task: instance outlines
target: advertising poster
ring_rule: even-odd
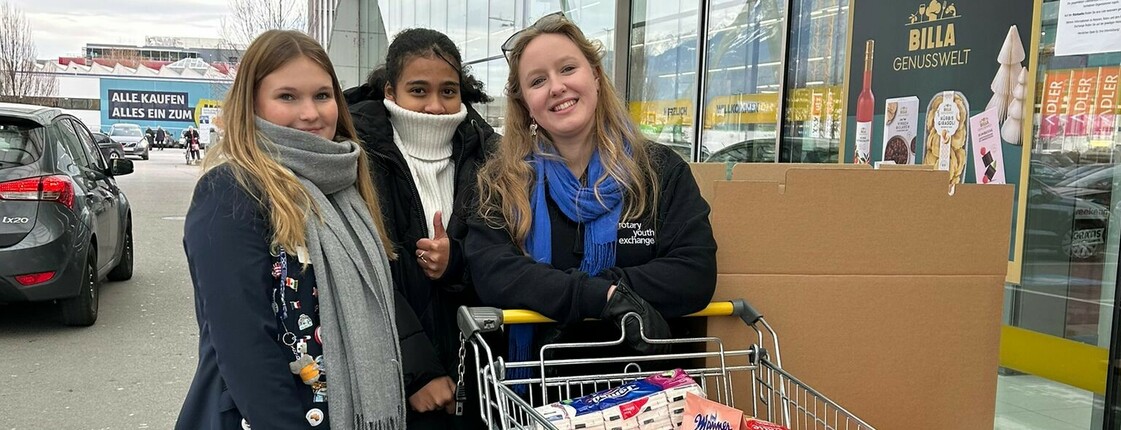
[[[1041,122],[1039,134],[1040,139],[1053,139],[1062,135],[1062,131],[1066,128],[1066,114],[1063,108],[1068,86],[1071,79],[1071,70],[1062,70],[1060,71],[1050,71],[1046,73],[1042,91],[1041,108]]]
[[[914,162],[947,171],[947,182],[975,182],[969,119],[986,110],[997,108],[1003,150],[1005,178],[1008,184],[1020,184],[1022,178],[1023,140],[1031,140],[1030,136],[1020,136],[1026,112],[1008,109],[1013,106],[1031,106],[1032,93],[1023,87],[1037,76],[1033,70],[1026,70],[1034,53],[1029,49],[1035,12],[1033,0],[954,1],[950,0],[858,0],[852,1],[847,89],[845,134],[841,154],[843,163],[852,163],[866,157],[866,163],[883,161],[885,144],[909,137],[885,135],[886,100],[916,97],[919,105],[916,135],[907,149],[914,154]],[[1056,115],[1069,115],[1067,111],[1060,109]]]
[[[1118,86],[1121,75],[1121,68],[1115,67],[1106,67],[1100,69],[1098,81],[1098,90],[1093,109],[1095,113],[1092,124],[1094,141],[1112,141],[1116,128],[1116,118],[1118,107]]]
[[[104,128],[117,123],[127,123],[136,124],[143,129],[161,127],[177,137],[186,128],[198,125],[203,101],[213,100],[220,101],[224,96],[225,88],[208,82],[193,82],[107,78],[101,78],[100,83],[101,118],[100,123]]]
[[[1118,90],[1121,68],[1114,66],[1051,70],[1045,74],[1040,95],[1041,123],[1036,147],[1045,150],[1061,150],[1068,151],[1088,145],[1092,147],[1108,146],[1114,141],[1119,104]]]
[[[108,89],[108,98],[109,119],[120,120],[156,120],[182,122],[194,122],[193,111],[187,104],[188,94],[184,92],[144,91],[134,90],[120,90]]]
[[[1089,130],[1088,125],[1097,88],[1098,70],[1095,68],[1074,70],[1072,75],[1067,114],[1068,118],[1065,129],[1065,135],[1071,137],[1087,137]]]
[[[196,127],[200,134],[199,139],[201,144],[207,146],[217,142],[212,142],[212,136],[216,137],[219,129],[221,128],[219,124],[221,112],[222,100],[208,99],[199,99],[195,109]]]

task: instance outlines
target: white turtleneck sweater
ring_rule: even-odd
[[[461,103],[459,111],[455,114],[437,115],[415,112],[402,108],[392,101],[385,98],[384,103],[389,112],[389,116],[394,132],[394,141],[406,161],[419,194],[424,214],[426,218],[430,239],[434,236],[432,222],[437,211],[442,212],[442,221],[446,229],[453,209],[455,169],[452,159],[452,138],[459,124],[465,120],[467,113],[466,107]]]

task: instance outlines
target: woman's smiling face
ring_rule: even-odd
[[[285,64],[263,78],[255,94],[255,111],[262,119],[277,125],[301,130],[331,140],[335,137],[338,118],[338,105],[334,97],[333,82],[330,74],[315,62],[305,56],[300,56]]]
[[[548,131],[554,141],[586,142],[591,132],[598,102],[598,83],[595,70],[575,43],[563,34],[544,33],[536,37],[528,43],[521,54],[518,66],[518,76],[522,95],[530,115],[540,127]]]

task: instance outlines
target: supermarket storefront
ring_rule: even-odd
[[[607,65],[643,133],[693,161],[852,163],[860,141],[867,160],[934,165],[964,183],[1009,183],[1015,187],[1003,316],[1000,387],[1029,379],[1053,388],[1041,395],[1070,409],[1047,419],[1075,428],[1121,428],[1111,411],[1121,404],[1121,379],[1108,363],[1121,359],[1116,333],[1121,196],[1121,139],[1117,88],[1121,57],[1120,11],[1114,2],[999,0],[981,2],[866,0],[674,0],[670,1],[384,0],[372,3],[340,1],[340,17],[349,7],[365,18],[360,33],[385,39],[408,27],[431,27],[445,32],[458,44],[473,72],[496,99],[480,110],[490,123],[502,128],[505,98],[500,95],[508,70],[499,47],[515,30],[559,9],[607,48]],[[1003,414],[1018,420],[1016,399],[997,395],[998,426]],[[385,51],[362,57],[353,69],[369,71]],[[867,79],[872,99],[860,99]],[[1067,402],[1072,391],[1086,401]],[[970,132],[986,129],[984,137]]]

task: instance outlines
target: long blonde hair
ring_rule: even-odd
[[[647,142],[636,130],[623,103],[602,66],[604,51],[598,42],[589,41],[578,27],[565,18],[548,22],[540,22],[522,32],[507,56],[510,65],[506,88],[508,99],[503,137],[495,155],[479,172],[478,185],[480,196],[479,214],[492,228],[506,228],[516,244],[523,249],[532,224],[532,214],[529,199],[536,179],[533,168],[527,160],[530,155],[542,153],[537,140],[529,132],[530,114],[521,91],[518,73],[522,53],[532,39],[546,33],[564,35],[576,45],[592,67],[597,78],[598,100],[594,115],[592,135],[598,149],[605,172],[603,177],[593,179],[597,185],[611,175],[624,189],[624,204],[622,220],[634,220],[655,209],[658,191],[652,163],[646,148]],[[543,134],[550,145],[548,132],[539,128],[538,132]],[[627,154],[624,143],[629,143],[631,154]]]
[[[335,140],[358,140],[339,82],[327,53],[316,41],[305,34],[295,31],[270,30],[257,37],[247,49],[224,103],[221,119],[226,131],[220,142],[207,152],[203,165],[206,171],[225,164],[230,166],[239,184],[251,194],[268,214],[272,231],[271,246],[281,246],[290,251],[306,244],[306,217],[313,213],[319,216],[319,211],[307,191],[291,171],[274,159],[264,147],[255,124],[255,98],[258,87],[264,78],[294,59],[305,57],[322,67],[332,78],[334,98],[338,106],[338,117]],[[369,171],[367,158],[364,154],[358,157],[356,186],[369,211],[387,254],[394,259],[392,246],[385,233],[382,213]]]

